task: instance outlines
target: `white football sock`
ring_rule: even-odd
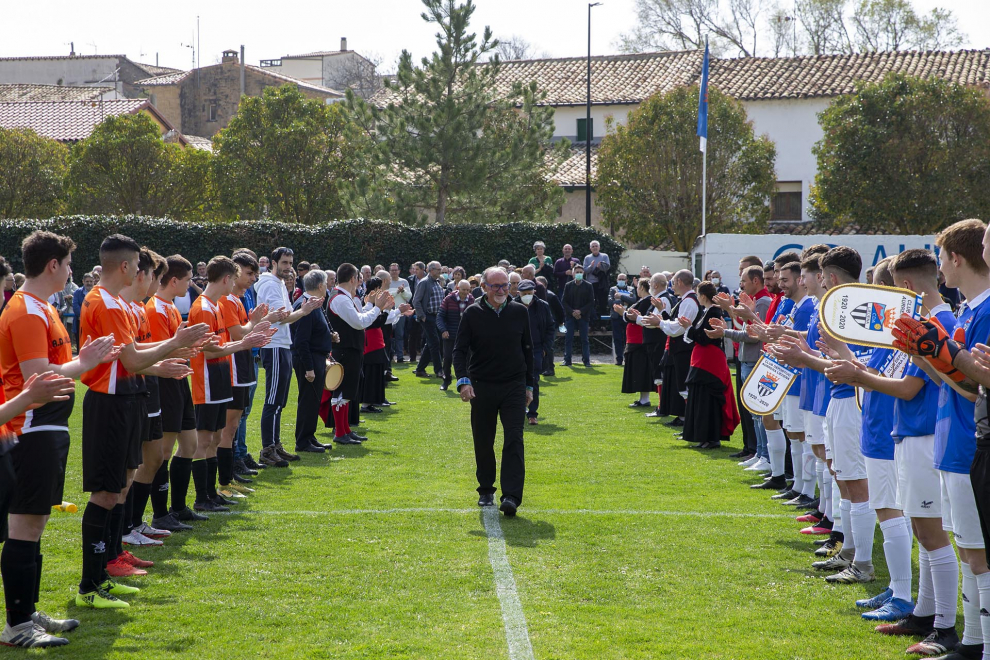
[[[990,612],[990,572],[977,575],[975,577],[979,594],[980,611],[981,613],[980,619],[983,637],[984,640],[990,639],[990,616],[984,616],[982,612]],[[990,645],[984,644],[983,660],[990,660]]]
[[[873,541],[876,524],[876,512],[870,508],[869,502],[852,503],[850,508],[849,527],[854,538],[855,552],[854,561],[862,570],[872,566],[872,557]]]
[[[841,528],[844,536],[843,547],[840,554],[844,558],[852,561],[855,555],[855,540],[852,531],[850,510],[852,505],[850,500],[844,499],[840,499],[839,506],[839,513],[838,518],[842,521]],[[839,520],[836,520],[836,525],[838,525]],[[833,490],[838,491],[838,487]],[[836,529],[835,525],[832,530]]]
[[[800,491],[803,486],[803,443],[793,439],[790,442],[790,453],[792,462],[793,484],[792,490],[796,490]]]
[[[833,478],[824,461],[820,461],[822,468],[821,474],[822,478],[821,485],[821,495],[819,507],[819,511],[823,513],[826,518],[834,521],[833,500]]]
[[[928,551],[928,556],[936,605],[934,623],[934,628],[948,628],[954,626],[957,615],[957,606],[959,587],[959,565],[954,548],[951,544],[938,549]]]
[[[879,523],[884,539],[883,547],[890,577],[890,587],[893,591],[893,597],[906,601],[911,603],[912,571],[911,557],[912,545],[912,538],[907,519],[902,516]]]
[[[962,563],[962,596],[964,620],[964,627],[961,642],[967,645],[978,644],[982,643],[982,629],[981,625],[979,592],[975,576],[967,563]]]
[[[803,471],[804,483],[801,492],[810,499],[814,499],[816,490],[816,485],[818,477],[817,468],[817,458],[814,453],[809,442],[805,441],[803,444],[805,450],[803,454]]]
[[[919,617],[933,616],[935,613],[935,594],[933,584],[931,568],[929,560],[929,552],[919,545],[919,578],[918,597],[913,612],[914,616]]]
[[[784,475],[785,455],[787,447],[786,438],[783,430],[780,429],[774,430],[767,429],[767,443],[771,466],[771,476],[777,477]]]

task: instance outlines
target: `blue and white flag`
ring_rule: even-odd
[[[703,61],[703,65],[700,86],[697,130],[697,134],[700,139],[700,150],[705,153],[708,133],[708,90],[709,68],[709,50],[706,38],[706,44]]]

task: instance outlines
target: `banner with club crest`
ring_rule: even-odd
[[[779,362],[765,352],[758,361],[743,385],[740,397],[743,406],[754,415],[765,415],[773,413],[781,404],[787,392],[799,374],[799,370]]]
[[[841,285],[828,290],[821,300],[819,315],[823,328],[829,335],[845,343],[882,348],[892,347],[894,339],[892,332],[895,322],[903,313],[918,319],[922,308],[922,297],[907,289],[853,283]]]
[[[905,370],[911,360],[911,356],[900,351],[891,349],[890,353],[879,368],[879,374],[887,378],[898,379],[902,378]],[[857,386],[855,392],[857,405],[861,412],[864,394],[863,389]],[[866,364],[869,362],[870,354],[868,353],[863,356],[856,356],[862,364]]]

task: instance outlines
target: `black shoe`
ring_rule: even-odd
[[[783,489],[776,494],[771,497],[772,500],[780,500],[787,501],[792,499],[798,496],[798,493],[792,490],[788,489]]]
[[[241,459],[237,459],[234,463],[234,474],[248,477],[253,476],[257,476],[258,470],[250,468],[246,465],[245,461]]]
[[[253,480],[247,477],[241,475],[234,472],[231,478],[238,483],[244,484],[253,483]]]
[[[195,502],[194,507],[195,511],[214,512],[227,512],[230,510],[227,506],[220,505],[211,500],[207,500],[206,502]]]
[[[483,507],[487,507],[495,505],[493,493],[485,493],[480,495],[478,502],[478,506]]]
[[[348,434],[350,438],[360,443],[369,439],[365,436],[360,435],[353,431]]]
[[[704,442],[697,445],[697,448],[705,450],[721,448],[721,441],[714,441],[712,442]]]
[[[583,365],[584,367],[589,368],[591,367],[591,363],[589,362],[584,362]]]
[[[379,405],[389,407],[398,405],[397,404],[397,402],[393,402],[385,400]]]
[[[211,497],[211,501],[215,504],[222,507],[226,507],[233,506],[240,502],[233,500],[229,500],[225,498],[220,494],[216,494]]]
[[[751,485],[751,489],[778,490],[784,487],[786,483],[781,475],[776,477],[771,477],[770,479],[759,484]]]
[[[555,376],[555,372],[553,369],[549,369],[544,371],[540,374],[543,376],[549,377],[553,377]]]
[[[922,641],[908,649],[908,653],[915,653],[921,655],[943,655],[949,652],[957,646],[960,641],[954,626],[949,628],[934,628],[932,632]]]
[[[648,413],[645,413],[645,417],[650,418],[661,418],[667,416],[663,414],[661,414],[658,410],[654,410]]]
[[[399,381],[399,377],[392,375],[394,374],[388,374],[386,377],[386,381],[389,382],[395,382]]]
[[[171,509],[170,512],[173,517],[180,522],[201,521],[209,520],[207,516],[199,514],[194,511],[187,506],[180,510]]]
[[[316,447],[321,448],[326,451],[330,451],[333,447],[332,443],[328,444],[322,443],[314,439],[310,439],[310,444]]]
[[[297,446],[295,448],[295,452],[320,453],[325,453],[325,449],[321,446],[310,444],[301,447]]]
[[[814,501],[802,493],[796,497],[784,503],[785,505],[797,507],[806,505]]]
[[[172,532],[186,531],[194,528],[192,526],[181,522],[171,513],[170,513],[160,518],[156,518],[152,520],[152,526],[156,528]]]
[[[383,409],[374,405],[361,406],[360,412],[365,413],[379,413],[383,412]]]
[[[504,496],[501,502],[500,509],[506,517],[515,517],[519,504],[516,499],[510,496]]]
[[[817,498],[812,500],[805,504],[798,505],[798,510],[811,510],[818,509],[820,504],[820,499]]]
[[[266,468],[267,466],[257,463],[249,453],[243,460],[244,465],[251,470],[258,471]]]
[[[632,408],[643,407],[650,407],[651,404],[648,402],[643,402],[639,400],[630,403],[628,407]]]
[[[362,443],[357,440],[352,439],[349,435],[340,436],[340,437],[334,436],[334,442],[338,444],[345,445],[358,445]]]
[[[729,458],[738,459],[746,459],[751,458],[753,454],[744,449],[743,450],[729,455]]]
[[[573,363],[569,362],[563,362],[562,361],[561,366],[567,367],[571,367]]]
[[[447,391],[451,381],[445,380],[444,380],[439,389],[442,391]]]
[[[428,373],[424,371],[416,370],[412,373],[418,377],[428,378],[430,377]]]
[[[666,426],[671,427],[684,427],[684,420],[678,418],[677,418],[665,423]]]
[[[899,636],[909,636],[926,637],[934,631],[934,615],[923,617],[918,617],[913,614],[909,614],[904,620],[889,624],[882,624],[876,627],[875,631],[884,635]]]

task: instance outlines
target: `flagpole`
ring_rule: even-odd
[[[702,276],[706,270],[707,252],[706,212],[707,208],[707,197],[706,193],[707,187],[707,143],[703,152],[702,199]]]
[[[708,126],[708,91],[709,57],[708,39],[706,38],[699,92],[698,135],[700,139],[700,149],[703,154],[702,189],[702,221],[701,226],[702,256],[701,275],[705,273],[707,258],[707,148]]]

